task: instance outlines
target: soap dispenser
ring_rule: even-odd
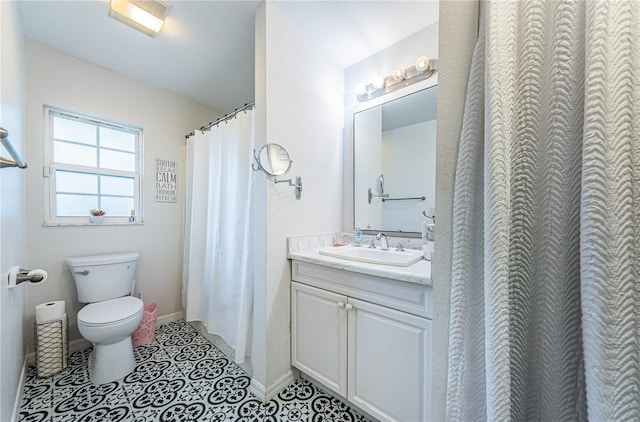
[[[359,224],[356,224],[356,228],[353,239],[353,246],[356,247],[361,247],[363,243],[363,235]]]

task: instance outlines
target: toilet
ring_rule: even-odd
[[[132,296],[139,253],[122,253],[116,254],[67,258],[66,262],[75,281],[79,302],[88,304],[77,313],[78,328],[82,336],[94,345],[89,364],[91,380],[93,384],[102,384],[118,380],[133,371],[136,365],[131,338],[132,334],[141,322],[143,314],[143,301]]]

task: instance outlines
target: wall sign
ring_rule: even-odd
[[[155,161],[155,202],[177,202],[177,162],[172,160],[156,158]]]

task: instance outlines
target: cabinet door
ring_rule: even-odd
[[[431,320],[418,317],[362,301],[349,299],[347,306],[348,312],[348,360],[349,374],[348,399],[382,421],[425,421],[430,417],[431,335]]]
[[[292,365],[342,396],[346,397],[347,380],[347,316],[345,308],[348,297],[298,283],[292,281],[291,288],[291,323]]]

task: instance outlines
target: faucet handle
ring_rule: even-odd
[[[402,252],[406,249],[404,249],[402,241],[399,241],[396,248],[396,251]]]
[[[370,241],[369,248],[374,249],[376,248],[375,243],[375,241],[373,237],[372,237]]]

